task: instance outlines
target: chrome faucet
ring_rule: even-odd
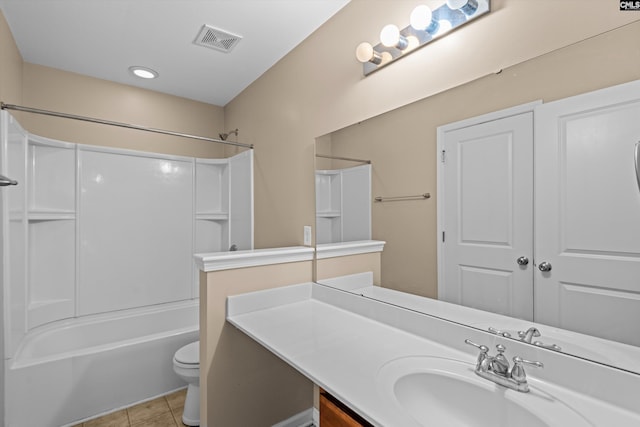
[[[531,327],[526,331],[520,331],[519,330],[518,335],[522,341],[529,343],[533,343],[532,342],[533,337],[537,337],[541,336],[541,335],[540,331],[536,328],[535,327]]]
[[[496,347],[498,353],[494,356],[490,356],[488,347],[484,345],[479,345],[466,338],[465,343],[474,346],[480,350],[476,363],[475,372],[478,376],[482,377],[502,386],[521,392],[528,392],[529,388],[523,364],[541,368],[543,365],[541,362],[529,361],[517,356],[513,358],[513,366],[509,368],[509,363],[504,355],[505,347],[499,343]]]
[[[530,327],[527,331],[518,331],[518,336],[520,337],[521,341],[529,343],[543,348],[550,349],[556,351],[562,351],[561,347],[555,344],[546,344],[540,341],[536,341],[532,342],[533,337],[540,337],[541,333],[538,329],[534,327]]]

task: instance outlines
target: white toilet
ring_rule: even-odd
[[[188,387],[184,407],[182,419],[183,423],[188,426],[199,426],[200,422],[199,373],[200,375],[199,362],[199,341],[197,341],[186,345],[177,350],[173,359],[173,367],[176,374],[186,382],[188,383]]]

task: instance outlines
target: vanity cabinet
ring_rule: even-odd
[[[320,395],[320,427],[371,427],[373,426],[337,399],[322,389]]]

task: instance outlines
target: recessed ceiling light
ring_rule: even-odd
[[[134,74],[135,76],[146,79],[152,79],[157,78],[159,74],[156,71],[146,67],[138,66],[133,66],[129,67],[130,72]]]

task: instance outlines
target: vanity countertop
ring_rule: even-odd
[[[345,403],[374,425],[390,427],[397,426],[407,427],[421,425],[404,412],[397,402],[384,397],[378,374],[388,363],[402,358],[427,356],[462,361],[474,366],[477,351],[463,344],[465,337],[491,346],[501,339],[472,329],[326,287],[316,284],[308,283],[229,297],[227,301],[227,321],[245,333],[295,368],[315,383]],[[640,425],[640,413],[618,407],[588,395],[545,381],[544,387],[563,397],[563,401],[587,418],[592,425]],[[416,332],[416,327],[430,329],[432,334],[445,337],[444,342],[428,339]],[[552,354],[545,364],[556,364],[561,356]],[[532,374],[529,381],[533,387],[542,382]],[[531,357],[524,348],[524,357]]]

